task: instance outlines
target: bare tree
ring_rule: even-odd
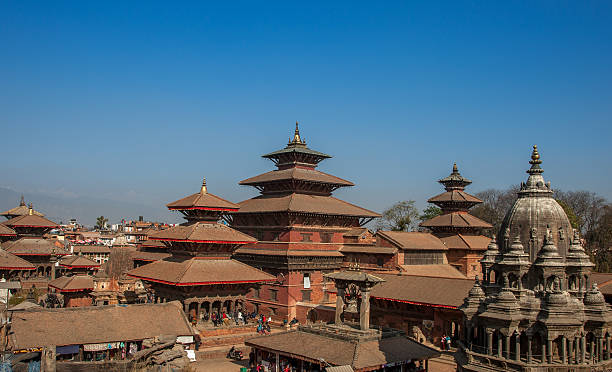
[[[377,230],[408,231],[414,230],[418,221],[419,214],[417,208],[414,206],[415,202],[411,200],[412,201],[404,201],[398,202],[389,208],[383,211],[381,219],[377,222],[376,226]]]
[[[499,229],[507,212],[514,203],[517,197],[517,194],[520,189],[520,185],[514,185],[505,190],[491,189],[485,190],[474,195],[483,201],[483,203],[471,209],[470,214],[471,214],[493,225],[492,233],[496,233]]]
[[[592,192],[586,191],[559,191],[554,192],[557,199],[562,201],[572,208],[578,220],[579,229],[582,234],[586,234],[590,231],[594,229],[602,215],[604,210],[603,208],[606,204],[606,200],[602,197]]]

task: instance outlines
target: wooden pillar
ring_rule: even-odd
[[[531,363],[532,359],[532,336],[530,335],[528,335],[527,344],[527,363]]]
[[[279,359],[279,355],[277,352],[275,355],[275,372],[280,372]]]

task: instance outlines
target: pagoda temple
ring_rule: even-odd
[[[430,229],[434,235],[440,239],[448,249],[447,254],[448,263],[454,266],[466,276],[472,278],[480,274],[480,266],[479,262],[490,241],[488,237],[481,235],[482,230],[492,229],[492,225],[469,214],[469,209],[483,202],[480,199],[463,191],[472,181],[462,176],[459,172],[456,163],[450,175],[438,181],[443,185],[446,191],[427,200],[441,209],[442,214],[421,223],[420,226]]]
[[[244,244],[255,242],[255,239],[218,222],[227,213],[237,211],[239,206],[210,193],[208,193],[205,179],[200,191],[167,205],[168,209],[181,212],[187,222],[181,225],[150,234],[148,239],[164,242],[171,256],[136,268],[128,272],[129,276],[148,282],[154,290],[157,302],[181,301],[185,310],[191,317],[199,320],[203,314],[214,312],[231,312],[235,309],[245,308],[246,295],[252,287],[256,286],[260,283],[277,280],[273,276],[231,258],[233,251]]]
[[[355,228],[362,226],[380,215],[336,198],[331,193],[338,188],[353,186],[351,182],[317,170],[318,163],[332,156],[308,148],[301,136],[296,122],[294,135],[285,148],[262,156],[274,163],[278,169],[241,181],[240,185],[253,186],[262,194],[239,203],[240,210],[231,214],[231,225],[238,230],[257,238],[258,242],[237,249],[234,256],[241,261],[264,270],[278,278],[278,282],[266,284],[259,290],[253,292],[250,300],[259,311],[274,318],[291,320],[295,317],[303,322],[309,310],[322,302],[329,302],[328,291],[334,285],[324,280],[323,273],[341,269],[343,261],[342,248],[344,241],[343,235]]]
[[[464,326],[460,352],[457,357],[459,371],[606,371],[612,369],[611,342],[612,313],[597,285],[590,280],[593,265],[581,244],[579,234],[572,227],[562,207],[555,201],[550,184],[544,181],[539,152],[534,145],[527,181],[521,184],[517,200],[507,213],[500,229],[500,239],[491,242],[481,261],[483,276],[483,282],[476,281],[460,309],[464,312]]]

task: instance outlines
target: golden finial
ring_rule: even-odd
[[[31,215],[33,215],[33,206],[31,202],[29,205],[29,207],[28,214]]]
[[[453,173],[458,173],[458,168],[456,162],[455,162],[453,166]]]
[[[206,194],[207,192],[206,182],[206,178],[204,176],[203,179],[201,190],[201,194]]]
[[[533,161],[537,161],[540,157],[537,147],[537,145],[533,145],[533,150],[532,155],[531,157]]]
[[[299,126],[298,121],[296,121],[296,125],[295,129],[294,136],[292,143],[302,143],[302,142],[299,131]]]
[[[24,199],[24,195],[21,195],[20,206],[26,206],[26,204]]]

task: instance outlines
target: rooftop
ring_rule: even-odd
[[[88,275],[76,275],[72,276],[63,276],[55,279],[49,282],[49,287],[53,288],[61,292],[76,292],[88,290],[93,290],[93,277]]]
[[[447,247],[435,236],[429,233],[396,231],[389,231],[379,230],[376,234],[387,240],[399,248],[407,250],[447,250]]]
[[[154,240],[169,241],[228,244],[244,244],[257,241],[254,238],[231,228],[223,224],[204,222],[192,222],[185,225],[181,225],[150,234],[149,239]]]
[[[26,238],[28,237],[12,241],[3,242],[2,247],[8,252],[18,256],[41,255],[49,256],[54,253],[58,256],[62,256],[69,255],[69,252],[54,245],[52,241],[40,238]]]

